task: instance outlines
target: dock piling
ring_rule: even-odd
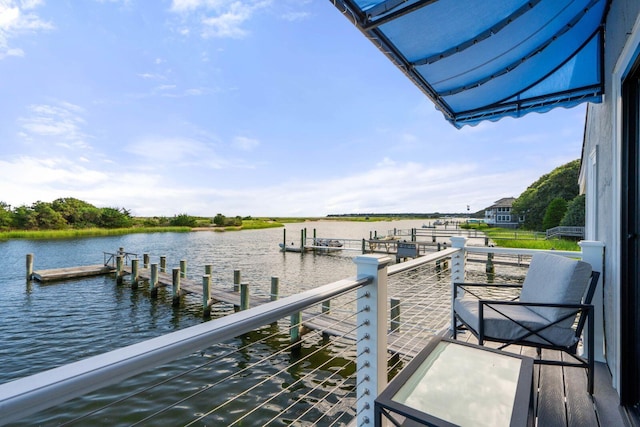
[[[185,260],[180,260],[180,267],[181,277],[186,278],[187,272],[187,261]]]
[[[250,304],[249,285],[247,283],[243,283],[241,284],[240,285],[240,298],[241,296],[240,309],[241,311],[246,310],[249,308]]]
[[[131,262],[131,288],[133,289],[137,289],[138,285],[138,268],[139,260],[137,259],[132,259]]]
[[[233,284],[234,284],[233,287],[234,292],[238,292],[240,290],[241,276],[241,271],[236,269],[235,271],[234,269]]]
[[[205,266],[205,275],[212,275],[213,273],[213,266],[212,264],[208,264],[206,265]]]
[[[180,282],[181,272],[180,268],[172,268],[172,296],[173,300],[172,303],[173,307],[179,306],[180,294],[181,290],[180,289]]]
[[[278,300],[279,296],[279,278],[277,277],[271,277],[271,286],[270,301],[274,301]]]
[[[117,285],[121,285],[123,281],[123,269],[124,271],[123,262],[123,256],[119,254],[119,255],[116,256],[116,281]]]
[[[160,256],[160,269],[159,271],[163,273],[166,272],[166,256]]]
[[[202,300],[203,306],[203,316],[206,318],[210,317],[211,313],[211,274],[206,274],[202,276],[203,292]],[[209,264],[207,267],[211,267]]]
[[[152,265],[151,263],[150,283],[151,289],[151,295],[153,298],[157,297],[158,287],[157,288],[158,282],[158,265],[157,263],[153,263]]]
[[[302,313],[298,312],[290,315],[290,343],[300,343],[301,339],[301,335]],[[299,348],[297,345],[294,349]]]
[[[149,255],[148,253],[144,253],[143,256],[143,268],[145,268],[145,269],[149,267],[150,259]]]
[[[32,279],[33,271],[34,255],[35,254],[31,253],[26,255],[26,277],[27,281],[28,281]]]

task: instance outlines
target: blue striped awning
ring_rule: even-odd
[[[456,128],[486,120],[497,120],[505,116],[519,117],[531,111],[544,112],[558,106],[570,107],[586,101],[600,102],[603,92],[603,68],[604,18],[610,0],[334,0],[330,0],[351,21],[432,100]]]

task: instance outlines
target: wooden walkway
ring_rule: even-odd
[[[218,288],[212,286],[210,290],[210,295],[212,300],[209,304],[219,302],[231,304],[236,306],[240,306],[241,302],[240,292],[228,291]],[[181,295],[192,294],[203,297],[203,289],[202,280],[199,281],[183,277],[180,280]],[[173,287],[173,275],[165,272],[158,271],[158,280],[157,287]],[[251,295],[249,303],[250,308],[270,301],[270,298],[268,298]],[[138,276],[139,280],[150,280],[151,276],[151,268],[138,268]],[[131,276],[131,266],[124,266],[124,273]]]

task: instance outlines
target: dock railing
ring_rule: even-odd
[[[467,253],[531,255],[538,251],[521,249],[487,248],[479,246],[466,246],[466,237],[451,237],[451,248],[402,263],[390,265],[391,259],[385,255],[364,255],[353,258],[357,268],[357,276],[329,284],[139,343],[0,385],[0,424],[17,421],[29,415],[109,385],[224,341],[277,321],[351,292],[356,292],[355,334],[356,348],[356,391],[355,406],[356,426],[373,425],[374,399],[386,385],[388,373],[387,368],[394,330],[398,323],[394,315],[389,320],[388,299],[389,276],[412,274],[428,265],[436,264],[435,274],[441,274],[441,262],[451,263],[447,273],[451,284],[465,280],[466,257]],[[580,242],[581,252],[554,252],[560,255],[581,258],[592,264],[594,269],[602,272],[603,246],[600,242]],[[596,306],[596,337],[601,338],[602,302],[597,293],[594,302]],[[596,342],[596,359],[602,356]],[[444,330],[448,329],[452,323],[445,319]],[[418,341],[412,346],[423,346],[425,341]],[[415,335],[407,325],[408,335]],[[445,298],[450,298],[449,292],[443,292]],[[448,311],[450,301],[444,301]]]

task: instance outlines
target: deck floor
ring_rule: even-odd
[[[612,386],[611,376],[605,364],[596,362],[595,373],[595,384],[594,395],[590,396],[587,390],[587,379],[586,370],[582,368],[545,365],[534,365],[534,389],[538,391],[534,401],[534,411],[536,418],[536,425],[540,427],[554,427],[558,426],[577,427],[611,427],[626,426],[625,418],[618,402],[617,394]],[[536,352],[535,348],[511,346],[505,350],[536,358]],[[564,357],[571,358],[557,351],[543,350],[543,357],[559,360]],[[458,333],[458,339],[477,344],[475,337],[468,332]]]

